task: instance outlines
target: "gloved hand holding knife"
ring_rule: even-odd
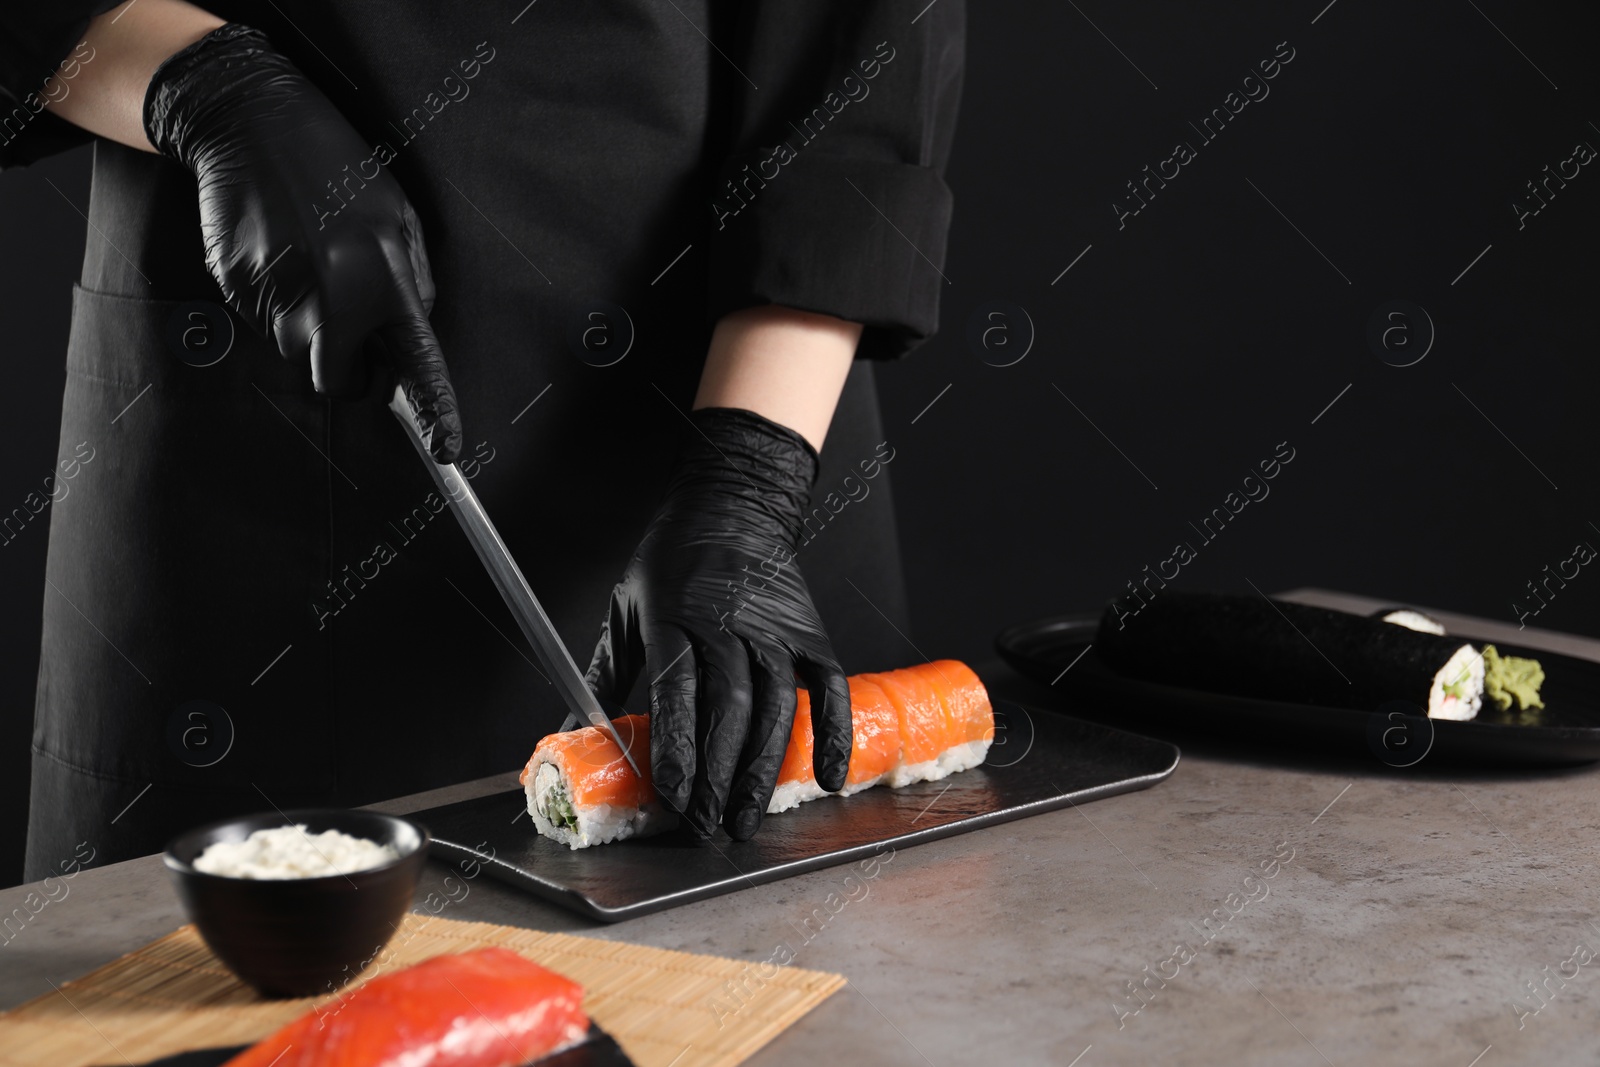
[[[431,455],[441,463],[453,462],[462,447],[462,430],[457,404],[440,347],[427,318],[435,290],[417,216],[393,176],[380,166],[370,178],[348,169],[370,152],[360,135],[317,88],[257,30],[229,22],[164,60],[149,81],[142,119],[151,146],[195,173],[207,265],[231,307],[256,331],[272,337],[284,358],[309,365],[316,391],[349,398],[366,390],[366,343],[375,336],[415,410]]]

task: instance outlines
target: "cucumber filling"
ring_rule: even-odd
[[[546,763],[540,766],[535,779],[535,807],[539,814],[555,827],[576,831],[578,819],[565,779],[553,764]]]
[[[1463,643],[1437,673],[1430,688],[1427,713],[1429,717],[1461,721],[1469,720],[1475,717],[1482,703],[1484,666],[1482,657],[1472,645]]]

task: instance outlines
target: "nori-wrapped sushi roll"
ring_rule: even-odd
[[[1100,658],[1117,673],[1147,681],[1256,698],[1373,710],[1397,699],[1424,708],[1430,717],[1461,720],[1473,719],[1481,705],[1484,688],[1484,661],[1480,651],[1458,639],[1426,633],[1374,618],[1255,596],[1163,591],[1133,614],[1110,604],[1102,618],[1094,646]]]

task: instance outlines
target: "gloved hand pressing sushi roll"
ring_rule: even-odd
[[[624,701],[642,668],[648,678],[651,713],[651,774],[658,799],[683,815],[694,830],[707,836],[721,823],[736,840],[756,833],[774,789],[796,712],[795,676],[810,693],[815,739],[814,770],[822,789],[837,792],[845,783],[853,743],[849,690],[795,558],[804,512],[817,473],[818,455],[802,435],[745,409],[706,407],[689,415],[699,432],[692,435],[662,501],[614,593],[587,678],[599,699]]]
[[[429,450],[438,462],[454,462],[463,439],[457,403],[438,342],[427,320],[435,290],[417,216],[394,178],[382,166],[370,177],[350,171],[349,163],[371,155],[368,145],[324,95],[256,29],[229,22],[166,59],[151,77],[144,101],[143,124],[151,146],[195,173],[207,265],[229,304],[257,333],[270,334],[285,359],[310,365],[316,391],[346,397],[358,396],[366,387],[365,345],[372,337],[407,391]]]

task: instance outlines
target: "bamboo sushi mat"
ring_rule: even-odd
[[[845,984],[842,975],[784,967],[753,982],[743,961],[551,932],[409,914],[384,953],[381,974],[444,953],[495,945],[507,947],[581,983],[586,988],[584,1007],[640,1067],[729,1067],[739,1064]],[[253,1043],[308,1010],[322,998],[263,1000],[213,957],[192,925],[188,925],[0,1016],[0,1063],[8,1067],[78,1067],[138,1064],[188,1050]],[[720,1015],[709,1006],[728,980],[741,978],[744,1008]]]

